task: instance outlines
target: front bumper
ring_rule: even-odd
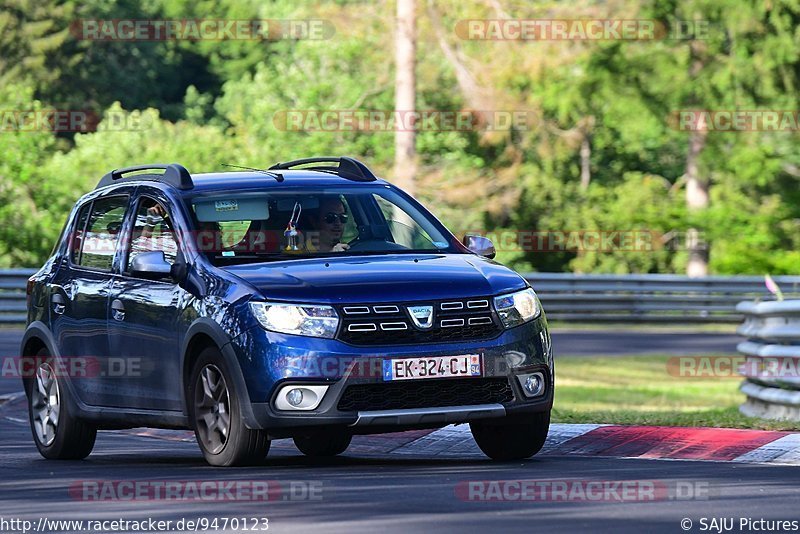
[[[544,395],[530,400],[524,400],[521,391],[515,390],[514,400],[506,403],[499,403],[382,410],[366,410],[354,412],[344,412],[337,410],[336,405],[346,385],[345,380],[331,387],[321,405],[315,410],[308,412],[282,412],[275,410],[271,403],[252,403],[253,413],[259,428],[268,429],[271,438],[283,438],[326,428],[344,429],[353,434],[373,434],[425,428],[437,428],[452,424],[459,424],[488,419],[512,418],[523,421],[527,415],[551,410],[553,402],[553,388],[549,373],[545,373],[547,383]],[[539,370],[549,372],[547,367],[536,367],[521,371]],[[509,380],[512,385],[516,380]]]
[[[433,428],[485,419],[497,419],[507,417],[524,417],[528,414],[550,410],[553,402],[553,356],[546,321],[543,316],[534,321],[506,331],[491,341],[419,345],[415,346],[356,347],[334,340],[324,340],[278,334],[258,328],[251,329],[233,340],[232,344],[244,376],[253,417],[248,426],[267,429],[273,438],[287,437],[324,427],[346,428],[353,434],[390,432],[415,428]],[[513,392],[513,400],[502,402],[440,406],[417,406],[412,408],[341,411],[337,407],[348,386],[366,384],[382,384],[381,363],[388,358],[460,355],[477,353],[483,357],[483,378],[505,378]],[[313,411],[284,411],[275,409],[275,396],[280,388],[289,384],[308,385],[327,385],[328,389],[322,401]],[[515,375],[538,371],[545,377],[545,389],[543,394],[533,399],[526,398]],[[429,383],[454,379],[424,379]]]

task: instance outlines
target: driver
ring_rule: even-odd
[[[306,249],[322,252],[343,252],[350,248],[349,244],[340,242],[344,231],[344,227],[349,217],[344,203],[338,195],[321,197],[318,211],[310,217],[310,223],[313,228],[312,236],[316,235],[319,239],[306,239]]]

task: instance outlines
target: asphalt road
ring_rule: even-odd
[[[800,468],[721,463],[545,455],[523,462],[493,463],[477,455],[435,457],[349,452],[339,458],[318,462],[305,459],[285,441],[276,442],[263,465],[254,468],[216,469],[205,466],[195,443],[142,437],[116,432],[101,432],[94,453],[84,462],[54,462],[41,459],[32,442],[27,425],[16,420],[23,416],[22,406],[5,405],[0,436],[0,499],[3,519],[49,520],[152,519],[165,520],[231,518],[269,518],[269,532],[479,532],[501,531],[506,532],[682,532],[681,521],[688,517],[694,524],[692,531],[700,531],[701,518],[737,518],[800,520]],[[702,488],[700,499],[612,502],[470,501],[455,489],[471,481],[502,481],[515,480],[564,481],[631,481]],[[269,503],[247,500],[187,502],[161,498],[135,502],[118,499],[119,494],[84,490],[99,487],[118,488],[118,482],[177,482],[224,482],[279,481],[280,489]]]
[[[734,518],[737,529],[741,518],[800,521],[800,467],[570,456],[548,453],[525,462],[493,463],[471,452],[431,457],[421,453],[391,454],[391,436],[383,437],[381,452],[373,452],[368,443],[376,438],[358,437],[344,457],[319,462],[304,458],[285,440],[276,442],[263,465],[254,468],[216,469],[206,466],[195,443],[185,440],[186,434],[163,432],[158,439],[124,432],[101,432],[94,453],[84,462],[57,462],[42,460],[33,444],[22,401],[12,401],[0,407],[0,531],[14,530],[2,520],[26,519],[38,526],[39,520],[204,520],[223,526],[224,518],[248,518],[250,528],[256,518],[268,518],[270,532],[483,532],[501,529],[505,532],[557,531],[626,532],[684,532],[680,522],[691,519],[695,533],[714,518]],[[525,500],[469,501],[457,490],[471,481],[510,481],[633,481],[665,487],[701,487],[699,498],[686,500],[668,495],[655,501],[598,502]],[[713,334],[693,335],[693,342],[672,334],[579,332],[556,334],[554,342],[559,354],[632,353],[682,351],[727,352],[735,346],[736,337]],[[94,501],[86,488],[121,488],[120,481],[154,485],[177,481],[185,488],[197,482],[269,483],[272,498],[268,503],[249,499],[188,501],[160,498],[133,501],[107,496]],[[16,355],[19,332],[1,331],[0,356]],[[0,394],[19,390],[17,380],[1,379]],[[227,531],[235,530],[229,519]]]

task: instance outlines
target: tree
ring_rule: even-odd
[[[64,52],[63,47],[70,37],[69,30],[69,22],[74,13],[74,3],[55,0],[1,0],[0,5],[0,87],[25,80],[36,89],[41,89],[55,82],[61,74],[73,64],[76,57]]]
[[[51,132],[6,130],[0,132],[0,268],[40,265],[52,249],[57,233],[64,224],[63,211],[50,209],[46,192],[54,179],[42,172],[42,167],[56,151],[56,138]],[[15,82],[14,84],[0,86],[0,109],[42,110],[45,106],[33,99],[33,87]]]
[[[397,0],[396,13],[395,44],[395,110],[402,114],[410,114],[416,110],[416,0]],[[410,128],[398,127],[395,136],[395,153],[393,173],[394,181],[410,194],[414,195],[417,168],[416,155],[416,132],[414,127]]]

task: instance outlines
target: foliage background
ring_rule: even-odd
[[[687,258],[679,239],[688,228],[698,228],[709,246],[712,273],[797,273],[800,256],[800,156],[797,132],[710,132],[700,159],[700,173],[710,184],[710,208],[690,213],[685,206],[687,135],[670,124],[669,115],[680,109],[797,109],[800,74],[800,5],[794,0],[654,0],[557,2],[418,0],[418,109],[528,110],[537,116],[536,128],[494,132],[421,132],[416,139],[419,158],[418,197],[457,234],[479,229],[498,235],[504,231],[645,230],[678,238],[655,252],[538,252],[503,249],[498,259],[520,270],[626,273],[631,272],[684,272]],[[0,110],[89,109],[108,116],[125,113],[146,127],[135,129],[102,128],[86,135],[0,130],[0,267],[37,266],[47,257],[72,204],[109,169],[143,162],[178,161],[194,171],[223,170],[221,162],[255,166],[316,154],[345,154],[360,157],[391,181],[392,132],[285,132],[276,128],[273,117],[282,110],[393,110],[393,1],[165,0],[0,0]],[[75,19],[227,18],[242,19],[328,19],[337,30],[330,40],[105,42],[76,40],[68,28]],[[712,31],[703,40],[506,42],[461,40],[452,30],[460,19],[518,17],[523,18],[655,19],[669,29],[684,20],[707,20]],[[581,185],[581,145],[589,145],[590,183]],[[463,68],[472,84],[467,90],[456,69]],[[703,67],[697,73],[690,67],[699,56]]]

